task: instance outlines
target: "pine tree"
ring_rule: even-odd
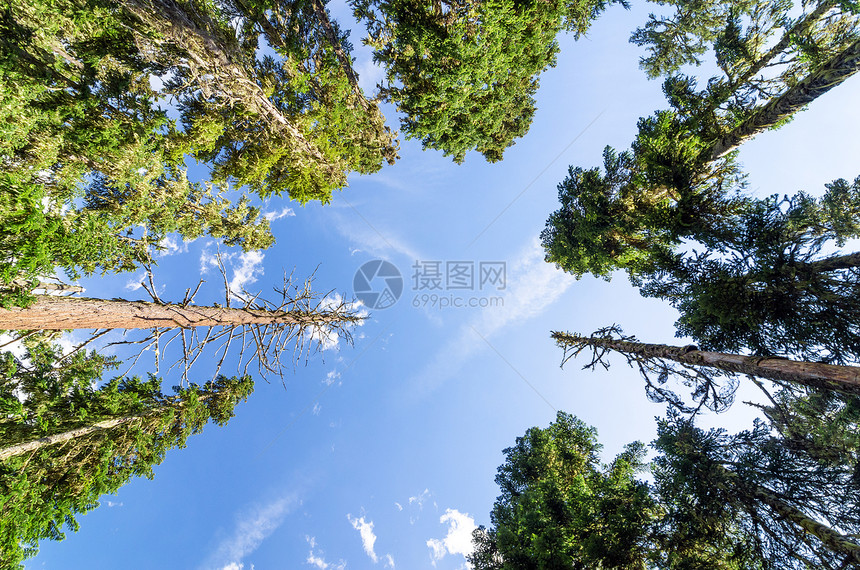
[[[170,449],[184,446],[188,436],[200,432],[209,421],[223,426],[232,415],[235,405],[248,397],[254,387],[250,377],[228,379],[221,377],[202,386],[175,388],[175,396],[161,394],[161,381],[151,375],[146,381],[138,378],[116,378],[95,389],[95,384],[105,371],[117,364],[110,359],[80,351],[63,359],[57,347],[38,343],[31,347],[24,363],[5,352],[0,359],[0,399],[4,412],[0,430],[0,557],[4,567],[18,567],[22,560],[36,553],[39,541],[44,539],[63,540],[63,529],[78,531],[75,515],[97,508],[99,496],[115,492],[132,478],[137,476],[154,477],[153,467],[161,462]]]
[[[505,449],[506,462],[499,467],[496,481],[501,491],[491,513],[492,527],[488,530],[482,527],[473,534],[475,553],[467,558],[477,570],[535,568],[642,568],[646,557],[646,541],[657,512],[646,485],[633,477],[643,467],[644,445],[632,444],[608,466],[599,465],[600,448],[595,431],[573,416],[559,411],[555,421],[546,429],[532,428],[516,440],[515,446]]]
[[[733,218],[728,225],[731,230],[710,252],[690,254],[672,268],[640,278],[642,295],[668,300],[682,313],[676,324],[679,335],[691,336],[704,349],[733,352],[746,350],[757,356],[796,356],[804,359],[841,363],[856,362],[860,354],[860,306],[857,302],[860,285],[860,254],[840,252],[837,248],[860,234],[860,182],[860,177],[851,184],[841,178],[828,185],[825,195],[816,199],[802,193],[783,198],[775,195],[767,199],[752,201],[744,213]],[[822,256],[823,249],[832,252]]]
[[[686,568],[799,570],[809,568],[850,568],[860,563],[860,546],[855,539],[860,523],[860,503],[853,462],[823,462],[814,454],[773,433],[763,421],[757,421],[753,429],[730,435],[721,430],[702,431],[690,420],[674,414],[658,421],[658,439],[651,443],[657,454],[651,465],[653,484],[635,479],[636,472],[643,468],[644,445],[633,443],[608,466],[600,466],[595,452],[599,450],[595,430],[562,411],[548,428],[531,428],[510,448],[496,478],[502,493],[493,506],[490,528],[479,527],[473,534],[474,553],[468,559],[477,570],[505,570],[566,568],[669,569]]]
[[[539,74],[554,64],[558,50],[556,36],[563,30],[583,35],[593,21],[613,0],[587,0],[571,2],[494,0],[478,2],[439,0],[434,2],[353,0],[356,17],[367,24],[368,36],[366,42],[375,49],[374,58],[386,67],[387,81],[381,94],[403,113],[402,128],[406,137],[421,140],[425,148],[439,149],[459,162],[463,161],[467,152],[475,150],[492,162],[500,160],[506,148],[528,131],[535,109],[534,95],[537,89]]]

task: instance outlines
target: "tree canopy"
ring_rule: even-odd
[[[614,0],[533,1],[489,0],[479,2],[439,0],[432,2],[417,2],[413,0],[352,0],[356,17],[367,24],[368,32],[367,43],[374,48],[374,59],[386,66],[387,80],[381,95],[394,103],[405,116],[401,123],[405,137],[421,140],[425,148],[439,149],[461,163],[468,151],[477,150],[490,162],[501,160],[504,151],[528,131],[535,109],[534,95],[538,87],[538,76],[555,62],[559,47],[555,37],[562,31],[573,32],[577,37],[585,33],[593,20]]]
[[[154,477],[153,467],[161,462],[170,449],[184,446],[188,436],[200,432],[209,421],[223,426],[232,416],[235,405],[254,390],[250,377],[228,379],[220,377],[201,386],[177,387],[173,396],[161,393],[161,380],[151,375],[148,379],[117,377],[95,388],[102,375],[116,365],[112,359],[81,351],[62,359],[59,348],[43,343],[33,344],[22,362],[6,351],[0,357],[0,404],[4,412],[0,430],[0,559],[5,567],[18,567],[22,560],[35,554],[42,539],[63,540],[65,530],[78,531],[75,515],[97,508],[99,497],[116,491],[133,477]]]
[[[609,465],[601,465],[595,430],[569,414],[559,412],[555,421],[546,429],[532,428],[511,447],[504,450],[506,461],[498,470],[496,481],[501,491],[491,513],[492,527],[488,530],[481,527],[474,534],[475,553],[468,558],[476,569],[565,568],[637,568],[644,564],[646,538],[657,511],[645,485],[633,477],[643,466],[645,448],[640,444],[632,444]]]
[[[803,193],[781,198],[777,195],[761,200],[750,200],[748,209],[731,220],[732,231],[710,251],[688,255],[674,268],[641,278],[641,294],[668,300],[682,314],[676,324],[678,334],[692,337],[704,349],[735,352],[745,349],[759,356],[797,356],[804,359],[841,363],[856,361],[860,352],[858,297],[858,271],[860,255],[832,251],[860,233],[860,181],[859,177],[852,183],[839,179],[828,185],[826,193],[818,199]]]
[[[846,438],[850,454],[826,454],[845,432],[856,428],[856,413],[832,413],[838,410],[856,410],[856,395],[849,406],[831,406],[829,418],[841,426],[828,432],[818,423],[815,445],[805,447],[770,431],[767,424],[758,420],[753,429],[730,435],[722,430],[703,430],[675,413],[658,421],[658,437],[652,445],[657,454],[652,463],[653,485],[634,478],[644,466],[644,445],[632,444],[608,466],[600,466],[595,431],[563,411],[547,429],[532,428],[510,448],[496,478],[502,492],[491,511],[492,528],[479,527],[473,534],[475,552],[468,558],[476,569],[573,568],[664,568],[785,569],[849,567],[860,562],[860,546],[854,541],[860,520],[860,496],[854,475],[855,437]],[[814,421],[803,405],[797,405],[794,417]],[[786,411],[775,399],[770,415]]]

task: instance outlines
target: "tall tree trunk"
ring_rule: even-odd
[[[702,152],[702,156],[708,162],[716,160],[758,134],[771,128],[781,121],[788,118],[820,96],[842,83],[860,69],[860,40],[857,40],[840,53],[834,56],[826,63],[792,87],[784,94],[764,105],[730,132]]]
[[[754,485],[751,490],[752,497],[767,505],[781,517],[792,522],[819,540],[830,550],[844,554],[853,559],[854,563],[860,563],[860,545],[826,525],[809,517],[800,510],[782,500],[769,490],[758,485]]]
[[[226,46],[214,31],[220,26],[198,11],[194,11],[194,18],[174,0],[120,0],[120,5],[130,14],[159,34],[166,41],[176,46],[186,55],[204,93],[215,92],[228,99],[240,101],[246,108],[267,120],[273,128],[295,141],[297,146],[315,161],[325,165],[332,175],[338,176],[339,169],[332,165],[315,145],[306,139],[302,133],[294,126],[266,96],[260,87],[248,74],[247,70],[230,55],[231,48],[238,50],[238,46]],[[340,171],[339,178],[345,178]],[[142,41],[151,41],[148,37]]]
[[[819,20],[837,4],[837,0],[822,0],[814,10],[800,20],[790,29],[785,32],[780,40],[775,44],[763,55],[745,72],[733,81],[729,93],[733,93],[738,87],[745,84],[766,67],[781,53],[788,48],[794,39],[803,35]],[[708,115],[725,102],[726,98],[713,100],[701,114]]]
[[[97,432],[112,429],[142,417],[138,415],[134,415],[100,421],[94,424],[43,437],[38,439],[13,445],[0,449],[0,461],[4,461],[12,457],[40,449],[48,446],[62,443]]]
[[[214,306],[201,306],[174,304],[160,304],[151,302],[48,296],[37,296],[34,304],[26,308],[0,309],[0,330],[33,330],[104,329],[185,328],[201,326],[231,326],[280,324],[304,326],[333,324],[358,321],[359,317],[335,311],[305,311],[299,310],[271,311],[249,308],[229,308]]]
[[[142,413],[129,415],[103,420],[93,424],[42,437],[37,439],[8,446],[0,449],[0,461],[53,445],[62,443],[94,433],[113,429],[140,419],[151,418],[164,414],[170,408],[179,409],[184,406],[183,401],[174,395],[166,398],[167,403],[149,409]],[[213,392],[202,392],[197,395],[197,401],[204,402],[213,396]]]
[[[860,267],[860,252],[856,252],[849,254],[834,256],[811,262],[805,263],[798,266],[804,269],[816,273],[820,273],[845,269]]]
[[[664,359],[688,365],[707,367],[779,381],[785,381],[807,386],[833,390],[855,394],[860,394],[860,367],[834,365],[816,362],[796,361],[779,358],[767,358],[698,350],[691,346],[684,347],[659,344],[649,344],[602,337],[586,337],[571,333],[553,332],[552,337],[562,348],[573,349],[586,346],[601,349],[612,350],[641,360]]]

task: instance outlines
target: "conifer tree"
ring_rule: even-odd
[[[535,109],[534,95],[537,89],[539,74],[554,64],[559,49],[556,37],[562,31],[573,32],[577,37],[585,33],[592,22],[614,0],[535,1],[515,2],[508,0],[473,2],[438,0],[434,2],[353,0],[356,17],[368,25],[367,43],[374,48],[374,59],[385,66],[388,78],[381,95],[395,104],[404,115],[401,126],[406,137],[421,140],[425,148],[439,149],[461,163],[468,151],[475,150],[492,162],[500,160],[506,148],[528,131]]]
[[[63,540],[65,530],[78,531],[76,515],[97,508],[99,497],[116,491],[135,476],[154,477],[153,467],[161,462],[170,449],[184,447],[188,436],[200,432],[209,421],[223,426],[232,416],[235,405],[248,397],[254,387],[250,377],[228,379],[221,377],[204,385],[175,388],[175,394],[169,397],[161,392],[161,380],[152,376],[147,379],[117,377],[96,388],[95,384],[116,362],[94,353],[77,352],[63,359],[58,348],[44,343],[35,343],[22,362],[6,352],[0,358],[0,402],[4,412],[0,427],[0,556],[4,567],[18,567],[22,560],[35,554],[41,539]]]
[[[639,282],[642,295],[668,300],[681,314],[676,326],[679,335],[690,336],[704,349],[733,352],[746,351],[759,356],[795,356],[803,359],[840,363],[856,362],[860,356],[860,307],[857,302],[860,291],[860,257],[857,252],[842,252],[837,248],[860,234],[860,181],[860,177],[852,183],[840,179],[828,184],[826,193],[817,199],[800,192],[791,198],[778,196],[752,201],[744,213],[732,219],[729,225],[731,231],[708,252],[687,255],[672,268],[641,277]]]

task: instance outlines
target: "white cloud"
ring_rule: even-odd
[[[507,278],[506,289],[488,294],[493,295],[497,294],[503,298],[503,303],[483,310],[459,329],[412,382],[420,395],[432,391],[448,379],[454,376],[471,355],[487,346],[481,337],[488,338],[512,323],[519,323],[539,315],[561,296],[576,281],[574,277],[559,270],[555,266],[544,261],[544,250],[535,237],[513,262],[507,264]]]
[[[440,524],[448,524],[448,533],[443,539],[429,539],[426,543],[430,550],[431,558],[434,564],[449,554],[466,556],[472,552],[472,533],[476,527],[474,519],[467,514],[462,513],[455,509],[448,509],[440,518]]]
[[[288,207],[284,207],[279,211],[266,212],[262,215],[271,222],[285,217],[293,217],[296,215],[293,209]]]
[[[257,278],[264,274],[263,265],[264,255],[262,251],[254,251],[244,252],[239,255],[238,262],[233,264],[233,271],[232,278],[229,283],[229,287],[231,294],[240,294],[249,285],[257,281]]]
[[[404,510],[408,511],[410,524],[415,524],[418,520],[426,502],[432,497],[432,493],[426,487],[422,492],[414,496],[409,497],[405,505],[405,507],[399,503],[394,503],[400,512]],[[436,502],[433,500],[432,504],[436,509]]]
[[[200,270],[201,274],[206,274],[210,269],[219,267],[216,254],[208,248],[215,242],[209,241],[201,252],[200,257]],[[226,260],[233,256],[229,254],[222,254],[222,259]]]
[[[264,540],[270,536],[282,523],[284,519],[290,511],[298,502],[294,496],[286,496],[266,505],[255,508],[239,518],[231,536],[222,541],[210,556],[207,562],[203,564],[201,568],[212,568],[237,570],[243,568],[242,560],[256,550]]]
[[[395,569],[395,563],[391,554],[387,554],[383,556],[384,566],[384,567],[389,568]]]
[[[138,276],[134,276],[128,279],[125,285],[125,289],[128,291],[137,291],[143,287],[143,283],[146,278],[146,272],[144,271]]]
[[[354,518],[349,514],[347,514],[347,518],[355,529],[358,530],[361,538],[364,550],[374,563],[378,562],[378,557],[374,550],[374,546],[377,538],[373,531],[373,521],[366,521],[364,517]]]
[[[319,415],[321,411],[321,406],[318,402],[316,403],[315,403],[312,411],[313,415]]]
[[[322,381],[326,386],[330,386],[336,382],[341,376],[339,372],[332,370],[327,373],[326,378]]]
[[[420,255],[412,246],[375,220],[373,227],[361,217],[355,215],[350,205],[350,211],[354,214],[348,218],[335,210],[328,213],[334,216],[336,229],[352,243],[349,250],[353,254],[359,251],[365,252],[371,256],[388,259],[395,254],[405,257],[411,263],[418,259],[427,259]]]
[[[340,560],[335,563],[330,563],[325,560],[323,551],[317,548],[315,537],[306,536],[306,541],[310,544],[311,549],[306,560],[306,563],[320,570],[346,570],[346,561]]]
[[[418,495],[411,497],[409,497],[408,502],[410,504],[415,504],[420,508],[418,509],[423,509],[423,505],[426,500],[431,496],[430,490],[426,488],[423,492]]]
[[[329,350],[338,349],[341,336],[338,333],[336,329],[324,326],[314,326],[307,330],[307,338],[312,342],[319,343],[319,348],[324,351]],[[340,294],[333,293],[321,300],[318,308],[323,311],[336,309],[342,306],[345,311],[352,312],[361,319],[366,319],[369,313],[360,301],[346,302]],[[347,324],[346,327],[363,326],[364,320],[360,320],[356,322]],[[333,381],[341,375],[338,374],[334,377],[331,372],[327,376],[326,383],[330,385],[329,380]]]
[[[187,252],[189,242],[182,240],[175,236],[171,235],[163,239],[158,245],[163,249],[159,252],[159,256],[168,256]]]

